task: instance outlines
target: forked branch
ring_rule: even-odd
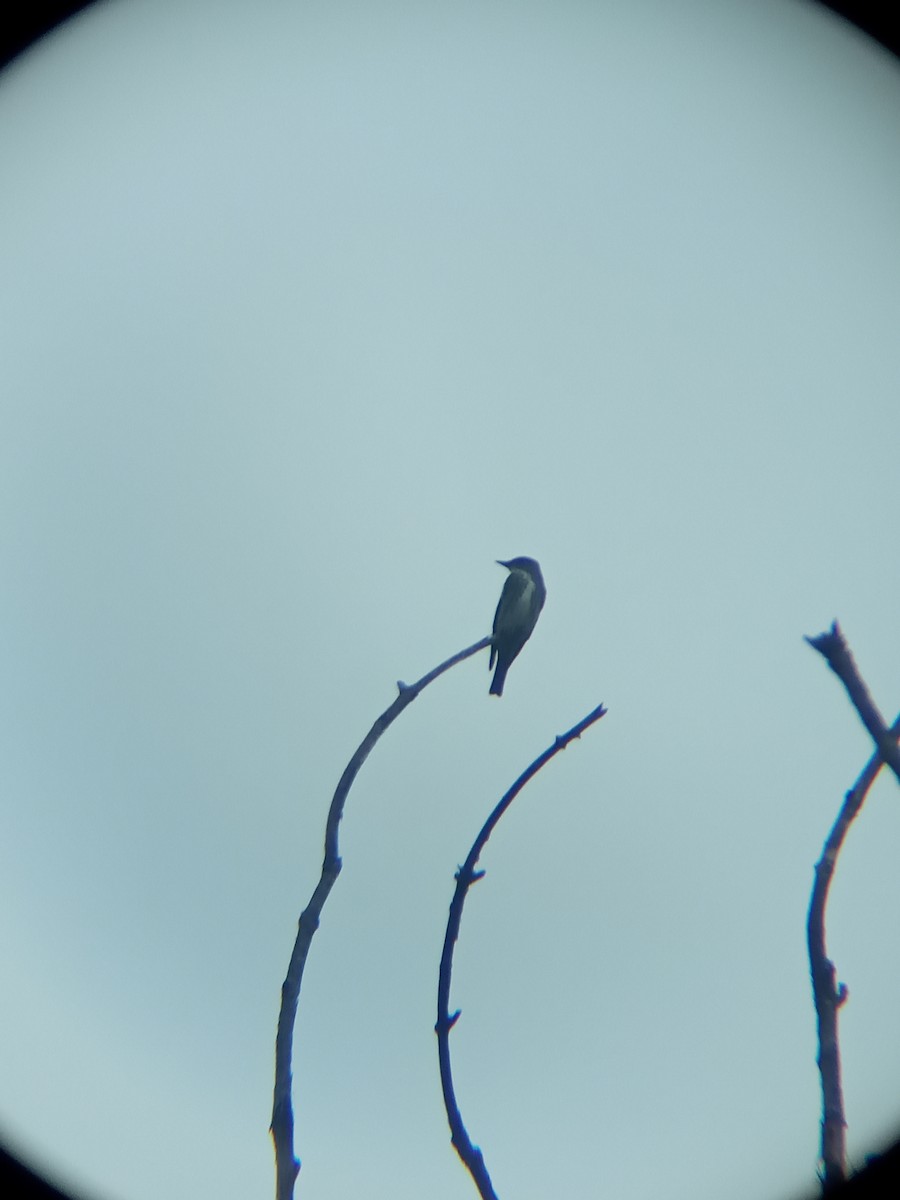
[[[824,845],[822,856],[817,864],[807,920],[807,940],[816,1015],[819,1047],[818,1060],[822,1093],[821,1153],[823,1188],[828,1191],[846,1178],[846,1121],[843,1101],[838,1023],[838,1011],[848,998],[847,985],[837,982],[835,966],[826,953],[825,911],[830,887],[839,854],[847,834],[883,764],[897,755],[897,740],[900,735],[900,715],[889,730],[885,725],[860,674],[836,621],[825,635],[805,639],[823,655],[844,684],[859,714],[876,743],[876,751],[846,796]]]
[[[836,620],[830,629],[817,637],[805,639],[810,645],[824,656],[830,667],[840,678],[859,716],[872,738],[882,760],[891,768],[900,783],[900,748],[892,731],[887,726],[859,672],[852,654]]]

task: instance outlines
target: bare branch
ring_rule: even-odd
[[[848,998],[848,991],[844,983],[837,984],[835,966],[827,956],[825,926],[825,907],[838,856],[850,826],[860,810],[867,794],[883,764],[883,755],[876,751],[845,798],[844,802],[825,843],[822,856],[817,864],[807,920],[807,938],[819,1043],[818,1063],[822,1088],[823,1108],[821,1135],[821,1157],[823,1165],[823,1185],[826,1191],[846,1178],[846,1123],[843,1103],[838,1025],[838,1011]],[[895,747],[900,730],[900,715],[886,735]]]
[[[332,799],[326,825],[324,859],[320,879],[307,906],[299,917],[298,930],[282,992],[276,1039],[274,1100],[271,1126],[275,1155],[277,1200],[291,1200],[300,1165],[294,1151],[294,1119],[292,1099],[292,1078],[293,1034],[303,974],[311,942],[317,928],[324,904],[341,870],[338,834],[347,795],[361,767],[381,736],[406,707],[431,683],[447,670],[491,644],[491,637],[486,637],[442,663],[411,686],[398,682],[399,695],[375,722],[344,770]]]
[[[451,1132],[451,1142],[471,1175],[483,1200],[497,1200],[481,1151],[471,1141],[463,1122],[455,1096],[449,1050],[449,1032],[460,1017],[459,1010],[450,1015],[449,1006],[453,952],[458,937],[465,898],[469,888],[483,876],[485,872],[474,870],[479,857],[498,822],[522,789],[548,761],[606,714],[602,703],[569,731],[562,735],[527,768],[500,800],[479,832],[464,864],[456,874],[456,887],[451,903],[440,964],[436,1030],[438,1041],[439,1065],[444,1101]]]
[[[805,637],[806,641],[825,657],[830,667],[840,678],[863,723],[873,739],[880,758],[891,768],[900,783],[900,749],[888,729],[859,672],[852,654],[836,620],[829,630],[815,638]]]

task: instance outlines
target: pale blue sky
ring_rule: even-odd
[[[433,1027],[437,968],[454,873],[488,810],[530,759],[601,700],[610,714],[528,787],[491,842],[465,915],[451,1002],[464,1011],[452,1038],[459,1101],[501,1196],[794,1197],[814,1188],[820,1106],[804,928],[813,862],[870,745],[834,677],[801,639],[839,618],[886,717],[900,709],[896,538],[900,291],[900,72],[894,59],[819,8],[799,2],[565,3],[126,2],[92,8],[0,78],[0,352],[3,368],[0,456],[0,724],[4,837],[0,843],[0,1130],[66,1181],[104,1200],[272,1195],[270,1116],[275,1015],[297,918],[318,876],[327,803],[348,757],[396,688],[487,633],[504,575],[494,559],[533,554],[548,580],[548,605],[499,702],[488,697],[487,654],[457,668],[420,698],[382,740],[352,791],[342,829],[344,866],[311,953],[295,1039],[300,1197],[452,1198],[475,1194],[452,1150],[440,1098]],[[851,1154],[858,1160],[898,1126],[900,964],[884,939],[900,912],[898,789],[881,778],[851,835],[832,895],[828,943],[851,994],[841,1019]]]

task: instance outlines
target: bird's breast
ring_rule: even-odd
[[[510,621],[516,624],[527,620],[530,614],[535,593],[535,583],[530,577],[522,573],[524,577],[519,591],[510,607],[509,617]]]

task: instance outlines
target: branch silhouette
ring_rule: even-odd
[[[339,827],[348,793],[361,767],[383,733],[423,689],[452,667],[490,645],[492,638],[487,637],[449,658],[410,686],[398,681],[399,694],[392,704],[379,716],[350,760],[339,781],[327,816],[323,864],[319,881],[298,922],[298,930],[284,983],[276,1034],[274,1098],[271,1126],[275,1155],[277,1200],[291,1200],[300,1165],[294,1151],[294,1117],[292,1099],[292,1073],[293,1035],[304,969],[312,939],[318,927],[322,909],[342,867],[338,839]]]
[[[860,718],[873,739],[880,757],[891,769],[900,783],[900,748],[871,697],[837,621],[833,621],[830,630],[813,638],[805,637],[806,642],[824,656],[830,667],[840,678]]]
[[[846,1179],[846,1123],[842,1090],[838,1012],[849,996],[845,983],[837,983],[835,965],[827,956],[825,914],[829,891],[840,851],[848,832],[881,768],[896,748],[900,733],[900,716],[887,728],[872,701],[838,625],[835,621],[829,632],[806,640],[824,656],[844,683],[858,712],[875,740],[877,749],[844,799],[842,806],[825,842],[821,858],[817,861],[807,920],[807,940],[819,1043],[818,1063],[822,1093],[821,1153],[824,1189],[829,1190]]]
[[[470,887],[484,875],[484,871],[476,871],[475,866],[492,832],[517,795],[548,761],[606,714],[602,703],[565,734],[559,736],[519,777],[498,803],[479,832],[462,867],[456,873],[456,886],[450,907],[439,971],[436,1031],[438,1042],[439,1067],[444,1101],[451,1132],[451,1142],[471,1175],[483,1200],[497,1200],[481,1151],[471,1141],[462,1119],[455,1095],[449,1051],[449,1032],[459,1019],[460,1011],[450,1014],[449,1003],[454,946],[458,938],[465,898]]]

